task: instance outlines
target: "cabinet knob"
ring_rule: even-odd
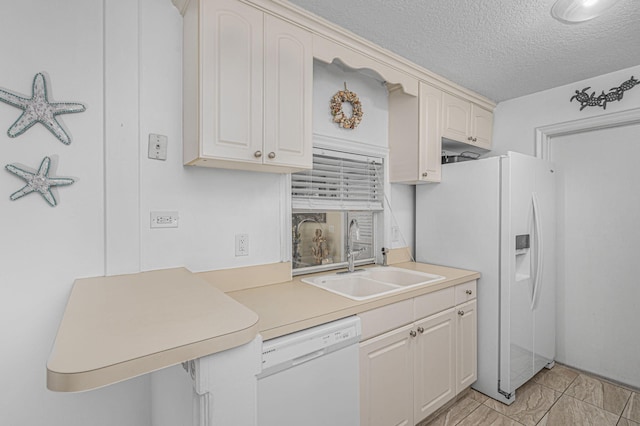
[[[409,334],[410,334],[411,337],[416,337],[417,335],[416,331],[412,330],[411,330]]]
[[[262,156],[262,152],[261,151],[257,151],[254,153],[254,157],[259,158]]]
[[[471,136],[470,136],[466,139],[469,141],[473,141],[473,137]]]
[[[422,177],[426,177],[425,178],[428,176],[428,172],[423,172],[422,175]]]
[[[473,142],[477,142],[477,138],[475,137],[473,137],[472,140]]]
[[[462,310],[459,310],[458,313],[459,316],[462,316],[466,313]]]
[[[471,295],[473,293],[472,290],[468,289],[464,292],[468,295]]]
[[[270,159],[274,159],[276,156],[275,152],[271,152],[268,154],[268,158]]]
[[[422,334],[423,332],[424,334],[424,328],[422,327],[418,327],[417,329],[418,333]]]

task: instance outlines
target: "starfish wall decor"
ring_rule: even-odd
[[[53,178],[49,177],[49,170],[51,161],[50,157],[44,157],[36,173],[29,172],[20,168],[15,165],[11,164],[5,166],[8,171],[16,175],[28,183],[24,187],[10,195],[10,200],[16,200],[32,192],[39,192],[46,201],[54,208],[57,204],[56,199],[51,191],[51,187],[56,186],[62,186],[74,184],[74,179],[68,178]]]
[[[27,98],[8,91],[0,89],[0,101],[4,102],[24,111],[12,126],[8,129],[7,133],[9,137],[16,137],[22,134],[38,122],[42,124],[62,142],[67,145],[71,143],[71,139],[57,120],[56,116],[61,114],[82,112],[86,109],[84,105],[80,103],[57,103],[49,102],[47,94],[47,87],[45,77],[41,72],[34,76],[31,98]]]

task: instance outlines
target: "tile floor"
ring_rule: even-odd
[[[552,370],[544,369],[531,380],[517,390],[516,402],[508,406],[489,398],[473,389],[448,409],[427,423],[421,423],[421,426],[469,426],[473,425],[512,426],[567,426],[571,425],[588,426],[640,426],[640,393],[615,385],[556,363]]]

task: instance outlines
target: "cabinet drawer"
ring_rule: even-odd
[[[414,311],[413,309],[414,319],[420,319],[454,306],[455,303],[454,286],[414,298]]]
[[[412,309],[413,300],[409,299],[389,305],[378,308],[358,314],[361,319],[362,333],[361,341],[365,340],[410,323],[413,322]]]
[[[468,301],[476,298],[476,282],[478,281],[474,280],[469,282],[458,285],[455,288],[455,304],[457,305]]]

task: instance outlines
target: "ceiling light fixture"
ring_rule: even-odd
[[[614,5],[619,0],[557,0],[553,6],[552,5],[551,13],[554,18],[564,23],[574,23],[583,22],[595,18]]]

